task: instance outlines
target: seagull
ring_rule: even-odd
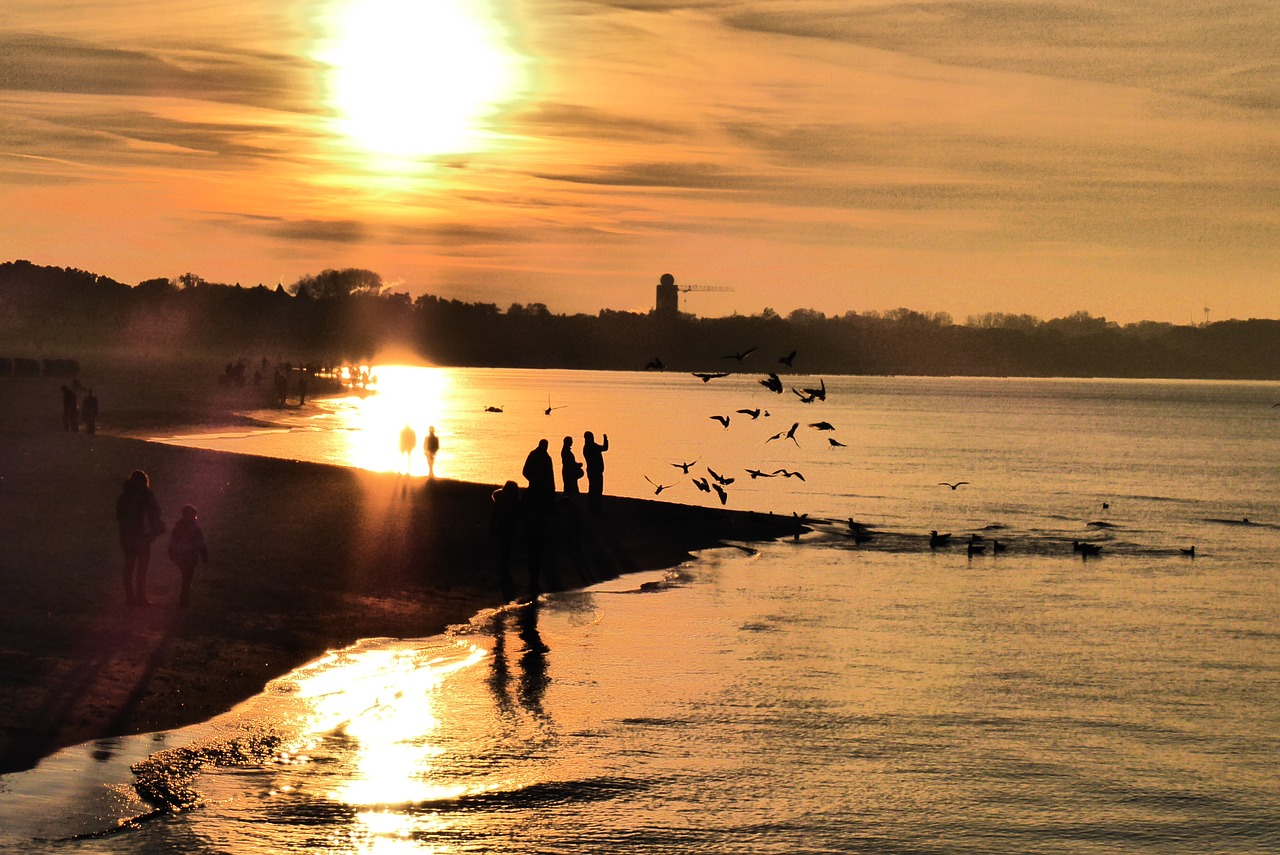
[[[718,496],[722,505],[727,504],[727,493],[720,484],[710,484]]]
[[[755,469],[747,469],[745,470],[753,480],[760,477],[774,477],[774,473],[768,473]]]
[[[712,379],[716,379],[730,376],[729,372],[692,372],[692,375],[701,379],[705,383],[709,382]]]
[[[660,371],[665,369],[665,365],[659,357],[655,357],[645,365],[645,370],[656,370]]]
[[[826,397],[825,381],[820,378],[820,387],[816,389],[812,388],[805,388],[801,390],[810,396],[819,400],[825,401]]]
[[[773,440],[785,438],[790,439],[798,446],[798,442],[795,438],[794,434],[800,424],[798,422],[793,424],[789,430],[777,433],[766,440],[766,443]]]
[[[715,482],[726,486],[732,484],[736,479],[731,477],[727,478],[717,473],[709,467],[707,467],[707,471]]]
[[[785,365],[789,368],[793,368],[793,361],[797,354],[797,351],[793,349],[788,355],[779,358],[778,362]]]
[[[960,486],[969,484],[971,482],[963,481],[959,481],[954,483],[946,482],[939,482],[939,486],[947,486],[954,491]]]
[[[558,409],[565,408],[567,405],[552,406],[550,395],[548,398],[548,405],[544,412],[547,416],[551,415],[552,411]]]
[[[931,530],[929,542],[931,548],[946,545],[951,535],[947,533],[940,534],[937,530]]]
[[[655,482],[646,475],[644,476],[645,480],[655,487],[655,495],[659,495],[664,490],[676,485],[662,485]]]
[[[828,441],[831,447],[847,447],[847,444],[841,442],[829,436]]]
[[[761,408],[756,408],[752,409],[740,409],[735,412],[749,416],[753,420],[758,419],[761,413]]]
[[[1196,553],[1195,550],[1196,549],[1194,545],[1187,548],[1181,548],[1180,551],[1182,555],[1194,558]]]
[[[825,421],[819,421],[821,422],[810,423],[809,426],[821,431],[828,431],[835,430],[835,426],[830,423]]]
[[[499,406],[487,406],[484,408],[484,412],[493,413],[503,413],[503,408]]]
[[[1007,545],[1002,543],[998,540],[994,540],[992,543],[993,549],[993,553],[998,553],[1003,552],[1007,550]]]
[[[685,475],[689,475],[689,468],[700,460],[700,458],[692,462],[678,463],[671,463],[672,467],[680,468]]]
[[[848,523],[849,531],[848,535],[854,539],[855,544],[860,544],[871,540],[871,534],[865,525],[855,522],[853,518],[849,518]]]
[[[802,403],[806,404],[811,403],[815,400],[816,396],[808,393],[806,389],[805,393],[792,387],[791,391],[799,397]]]
[[[706,478],[691,478],[692,481],[699,491],[710,493],[710,486]]]
[[[770,373],[767,378],[757,381],[764,387],[777,394],[782,394],[783,390],[783,386],[780,379],[776,373]]]
[[[756,350],[754,346],[744,351],[723,356],[722,358],[729,359],[734,359],[741,363],[746,357]]]
[[[806,480],[802,473],[795,471],[791,471],[784,469],[778,469],[773,472],[773,475],[782,475],[789,478],[794,477],[798,478],[802,481]]]
[[[708,417],[722,423],[725,430],[727,430],[730,422],[730,417],[722,415],[713,415]]]

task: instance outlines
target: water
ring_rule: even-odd
[[[771,395],[747,376],[703,384],[690,377],[562,372],[436,371],[404,375],[417,403],[339,401],[281,431],[181,439],[209,446],[395,468],[395,436],[406,421],[442,433],[438,475],[494,482],[510,477],[538,437],[609,432],[608,491],[647,496],[649,474],[672,500],[715,504],[669,464],[696,459],[730,477],[728,506],[810,514],[816,530],[800,541],[710,552],[672,574],[630,577],[526,607],[487,613],[439,638],[368,641],[285,676],[237,710],[196,728],[68,748],[29,773],[0,777],[0,846],[22,851],[259,853],[308,849],[340,853],[475,852],[1272,852],[1280,850],[1280,637],[1277,544],[1280,394],[1274,384],[869,378],[826,378],[827,402]],[[963,546],[929,550],[929,528],[1001,539],[1009,551],[968,556]],[[767,405],[773,415],[721,428],[708,415]],[[847,537],[849,516],[872,527],[876,538],[861,547]],[[807,480],[748,477],[744,468],[802,470]],[[1083,561],[1070,547],[1075,538],[1103,544],[1102,556]],[[809,421],[829,420],[846,448],[832,447]],[[799,444],[764,440],[800,420]],[[970,480],[954,492],[936,482]]]

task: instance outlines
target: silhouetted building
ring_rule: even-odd
[[[678,315],[679,307],[679,289],[672,274],[666,273],[661,276],[656,289],[655,310],[655,315],[674,318]]]

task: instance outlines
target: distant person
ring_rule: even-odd
[[[124,561],[121,575],[128,605],[151,606],[146,594],[146,586],[152,540],[164,533],[165,527],[158,504],[150,487],[148,475],[143,470],[134,470],[124,484],[116,505],[116,515]]]
[[[405,457],[405,471],[407,475],[411,468],[411,459],[413,451],[416,449],[416,433],[410,425],[406,424],[400,434],[400,451]]]
[[[434,426],[429,426],[427,435],[424,441],[424,452],[426,456],[429,470],[427,476],[434,479],[434,462],[440,446],[439,439],[435,432]]]
[[[71,388],[64,384],[61,388],[62,392],[63,412],[62,418],[65,431],[74,431],[78,432],[79,428],[78,402],[76,394]]]
[[[277,403],[281,406],[285,405],[287,398],[287,391],[288,385],[287,376],[277,367],[275,371],[273,380]]]
[[[501,590],[505,600],[510,601],[515,596],[511,573],[511,558],[519,526],[521,511],[521,501],[519,487],[515,481],[507,480],[503,486],[492,494],[493,507],[491,517],[491,532],[499,544],[499,573]]]
[[[603,443],[596,443],[592,431],[585,431],[584,436],[584,444],[582,450],[588,484],[589,507],[594,511],[599,511],[601,507],[601,498],[603,494],[603,479],[605,466],[602,454],[609,450],[609,443],[607,434],[603,434]]]
[[[88,389],[87,393],[82,403],[81,412],[86,429],[89,434],[96,434],[96,426],[99,410],[99,403],[98,399],[94,393],[93,389]]]
[[[304,368],[300,373],[299,382],[299,406],[305,404],[306,396],[308,389],[308,370]]]
[[[564,436],[561,454],[563,491],[565,495],[580,495],[578,483],[584,473],[583,466],[577,459],[572,449],[573,441],[572,436]]]
[[[179,606],[185,608],[189,606],[190,589],[196,567],[201,562],[208,563],[208,554],[203,532],[198,522],[198,511],[193,505],[184,505],[181,510],[181,517],[172,529],[168,546],[168,556],[182,573]]]

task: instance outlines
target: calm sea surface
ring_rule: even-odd
[[[27,773],[0,777],[0,849],[5,851],[255,853],[306,851],[342,853],[569,852],[1179,853],[1280,851],[1280,415],[1277,384],[990,379],[824,378],[827,399],[805,404],[789,389],[819,386],[819,377],[796,376],[775,396],[748,374],[703,383],[690,375],[380,368],[378,395],[260,414],[278,429],[169,438],[183,444],[426,474],[425,457],[397,455],[400,429],[435,427],[442,440],[437,476],[491,482],[514,478],[537,439],[609,433],[607,492],[651,497],[656,482],[671,501],[720,504],[690,482],[711,469],[728,479],[726,506],[807,515],[815,530],[798,541],[713,551],[672,573],[632,577],[485,614],[439,638],[365,641],[283,677],[245,705],[199,727],[68,748]],[[929,530],[951,532],[954,546],[930,550]],[[873,532],[866,544],[848,537],[850,517]],[[1071,548],[1077,539],[1103,547],[1086,560]],[[985,551],[968,555],[969,535],[982,535]],[[749,477],[748,469],[805,476]],[[696,461],[688,477],[671,464]]]

